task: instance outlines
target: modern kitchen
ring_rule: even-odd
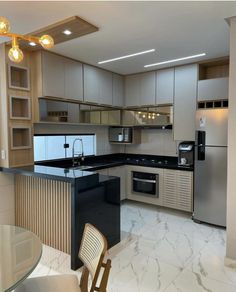
[[[236,125],[236,2],[212,1],[193,2],[149,1],[76,1],[34,1],[23,2],[1,1],[0,6],[0,97],[0,291],[33,292],[50,291],[87,291],[83,283],[85,277],[92,291],[111,292],[194,291],[227,292],[236,291],[236,251],[235,208],[236,142],[234,136]],[[98,232],[100,241],[105,240],[104,249],[94,275],[82,254],[88,226]],[[96,283],[99,268],[103,268],[99,289]],[[90,251],[92,244],[91,238],[85,251]],[[91,278],[83,276],[89,270]]]

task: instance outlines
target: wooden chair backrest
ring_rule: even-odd
[[[105,292],[108,280],[110,268],[111,268],[111,261],[109,260],[105,263],[103,263],[106,251],[107,251],[107,241],[103,234],[95,227],[88,223],[85,226],[79,252],[79,257],[84,265],[83,271],[80,283],[80,287],[82,292],[88,292],[88,278],[90,273],[92,280],[92,284],[89,292],[99,291],[100,292]],[[104,268],[99,287],[96,286],[102,268]]]

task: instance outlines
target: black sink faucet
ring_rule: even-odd
[[[72,151],[72,165],[73,167],[77,165],[80,165],[80,163],[79,159],[80,157],[82,162],[84,159],[83,143],[83,140],[80,138],[76,138],[73,142]],[[75,151],[75,145],[77,141],[80,141],[81,145],[81,152],[79,153],[80,152],[76,153]],[[75,156],[77,154],[78,155],[77,160],[77,161],[76,163]]]

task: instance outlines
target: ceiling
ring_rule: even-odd
[[[225,2],[221,1],[207,2],[181,2],[125,1],[95,2],[91,1],[79,2],[62,1],[58,2],[42,2],[28,1],[26,2],[0,2],[0,14],[9,18],[13,32],[25,34],[73,15],[77,15],[99,27],[99,31],[55,46],[53,51],[66,56],[122,74],[128,74],[166,67],[164,65],[145,69],[144,65],[201,53],[208,54],[195,60],[207,59],[229,55],[229,28],[224,19],[236,15],[236,1]],[[110,63],[98,65],[99,61],[146,50],[156,48],[155,52]],[[178,62],[174,64],[182,64],[193,61],[189,60],[184,62]]]

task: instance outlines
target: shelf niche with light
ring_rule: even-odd
[[[29,91],[30,89],[30,83],[29,72],[29,68],[10,64],[8,67],[8,72],[9,88],[18,90],[22,90]]]
[[[31,118],[31,113],[30,98],[28,97],[22,97],[14,96],[10,96],[10,119],[23,120],[30,120]]]
[[[25,149],[29,149],[32,147],[31,136],[31,128],[26,126],[15,126],[11,128],[11,148],[12,150]]]

